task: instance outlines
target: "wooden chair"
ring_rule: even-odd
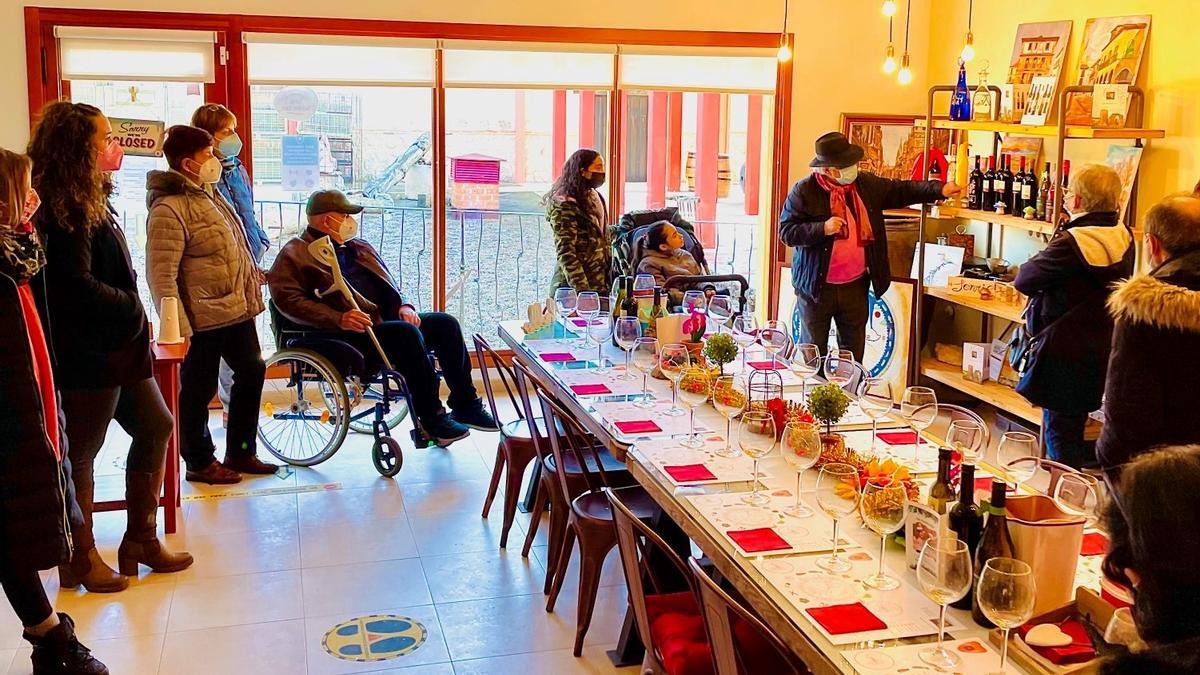
[[[554,471],[560,493],[570,499],[567,521],[558,553],[555,557],[553,581],[546,609],[552,611],[563,584],[574,546],[578,540],[580,556],[577,624],[573,655],[580,657],[584,638],[590,624],[604,560],[617,542],[611,507],[602,489],[628,486],[634,484],[626,469],[611,472],[596,443],[570,414],[543,389],[538,389],[538,396],[542,405],[555,466],[567,468],[578,467],[579,474],[567,471]],[[623,501],[637,517],[648,519],[656,515],[658,508],[652,498],[640,487],[630,487],[622,493]],[[582,478],[582,490],[579,482],[570,480],[574,474]]]
[[[543,424],[540,418],[526,416],[514,393],[516,374],[504,362],[481,334],[477,333],[473,335],[474,347],[488,402],[492,415],[497,421],[501,420],[488,362],[489,358],[494,366],[510,402],[518,415],[516,420],[501,424],[501,433],[490,483],[482,511],[482,517],[487,518],[503,473],[506,477],[503,507],[503,517],[500,547],[506,549],[509,533],[514,520],[521,487],[527,467],[536,456],[534,435],[538,433],[537,427]]]
[[[691,574],[677,553],[625,503],[626,489],[604,490],[610,502],[629,598],[641,640],[646,649],[642,670],[653,675],[712,674],[712,659]],[[662,578],[664,570],[677,572],[679,577],[674,587]],[[674,590],[681,586],[686,590]]]
[[[717,675],[756,675],[769,673],[773,675],[806,675],[810,672],[805,664],[765,624],[722,588],[700,566],[694,558],[689,558],[688,563],[694,580],[713,659],[713,666]]]

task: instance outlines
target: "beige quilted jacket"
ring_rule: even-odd
[[[180,325],[182,335],[229,326],[254,317],[264,310],[258,270],[251,257],[243,228],[234,211],[216,191],[210,194],[179,173],[172,171],[150,171],[147,176],[147,278],[155,305],[159,308],[163,297],[177,297],[181,306]]]

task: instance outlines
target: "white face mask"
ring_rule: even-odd
[[[339,235],[342,239],[343,242],[352,239],[357,236],[359,230],[357,221],[353,216],[347,215],[341,223],[339,227]]]
[[[214,156],[201,163],[197,173],[197,179],[203,184],[213,184],[219,181],[222,174],[222,167],[219,159]]]
[[[853,165],[851,166],[839,169],[840,176],[834,179],[841,185],[848,185],[852,183],[856,180],[858,173],[858,165]]]

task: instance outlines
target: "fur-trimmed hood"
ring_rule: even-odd
[[[1109,311],[1117,322],[1143,323],[1158,328],[1196,333],[1200,333],[1200,251],[1168,261],[1150,274],[1135,276],[1117,285],[1108,302]]]

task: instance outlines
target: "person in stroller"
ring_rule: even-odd
[[[674,225],[664,220],[655,224],[647,231],[644,254],[637,266],[637,274],[652,274],[656,285],[663,286],[668,278],[675,276],[695,276],[705,274],[700,264],[691,253],[684,248],[685,242],[684,237]],[[668,291],[671,305],[678,305],[682,300],[685,288],[673,288]]]
[[[370,326],[398,372],[404,377],[412,398],[413,413],[428,436],[444,447],[469,435],[469,429],[499,431],[499,425],[484,407],[472,381],[472,368],[460,325],[455,317],[442,312],[420,312],[405,300],[378,252],[366,241],[357,237],[358,225],[354,216],[362,212],[364,207],[350,203],[344,194],[335,190],[314,191],[306,205],[308,228],[283,246],[267,276],[274,305],[285,318],[297,324],[331,332],[369,357],[377,352],[365,330]],[[309,244],[328,235],[335,246],[338,263],[346,282],[351,286],[361,311],[354,309],[341,293],[322,294],[334,284],[331,271],[319,263],[309,252]],[[449,414],[441,404],[438,375],[426,355],[431,348],[436,356],[449,389]]]

